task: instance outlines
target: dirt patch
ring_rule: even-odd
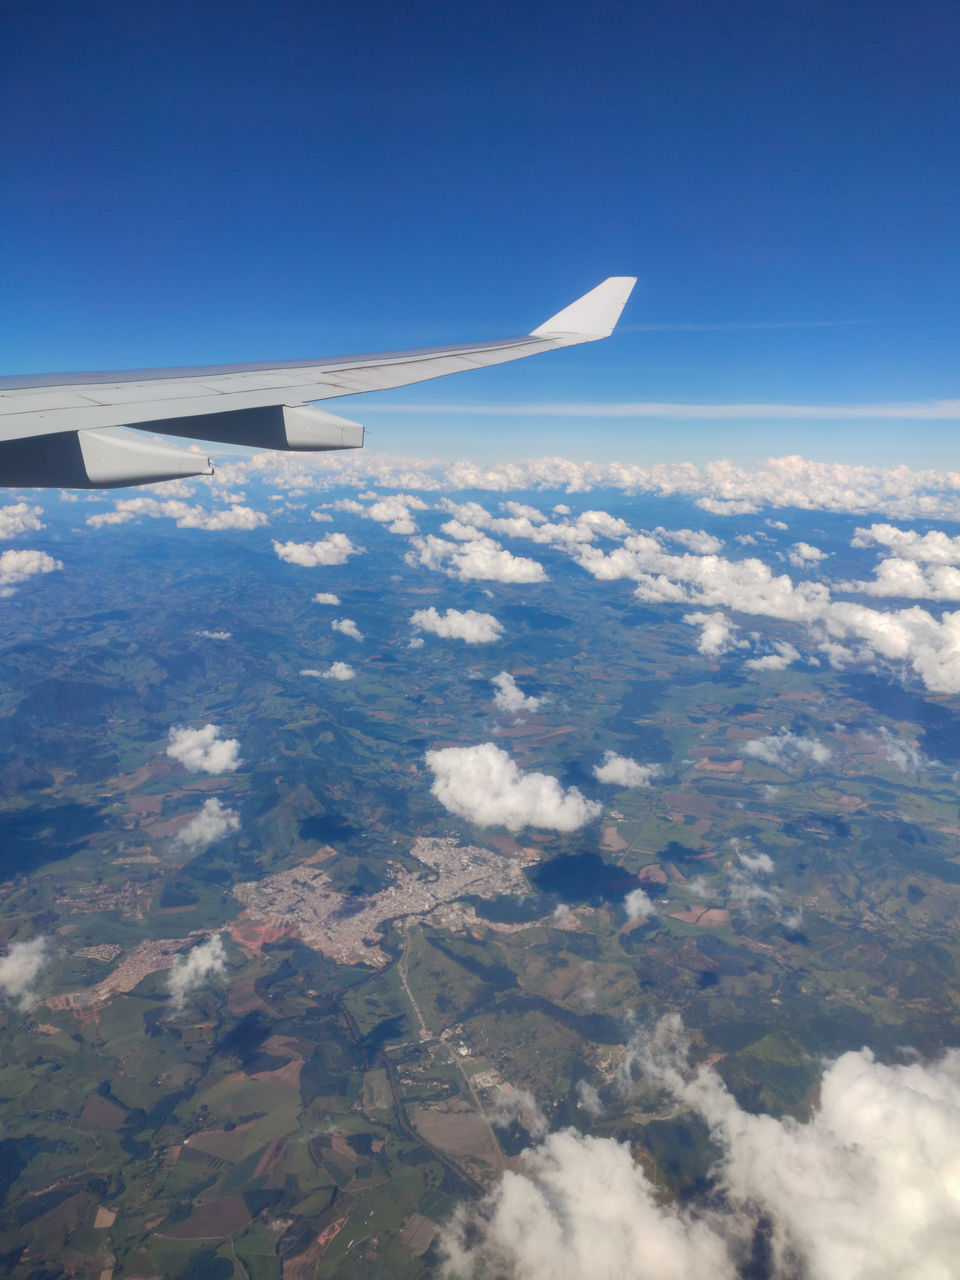
[[[92,1094],[87,1097],[79,1118],[79,1123],[99,1129],[113,1131],[119,1130],[123,1125],[126,1115],[125,1110],[120,1106],[97,1094]]]
[[[213,1238],[220,1239],[231,1236],[250,1221],[250,1215],[242,1196],[233,1195],[198,1207],[187,1220],[159,1233],[174,1239],[201,1239]]]

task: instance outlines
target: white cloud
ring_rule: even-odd
[[[238,814],[233,810],[223,806],[218,798],[209,798],[204,803],[201,809],[176,835],[175,844],[196,852],[206,848],[229,833],[239,831],[240,821]]]
[[[627,788],[650,788],[653,779],[657,778],[662,772],[661,766],[656,764],[643,765],[631,758],[619,755],[613,751],[607,749],[602,763],[593,769],[593,775],[598,781]]]
[[[205,942],[195,947],[187,954],[176,957],[168,976],[168,989],[173,1007],[178,1013],[183,1010],[189,996],[208,983],[211,979],[224,977],[226,972],[226,955],[221,936],[216,933]]]
[[[27,1008],[35,1001],[34,985],[39,975],[49,962],[48,941],[44,935],[38,935],[29,941],[12,943],[6,955],[0,959],[0,993],[9,1000],[17,1002],[22,1010]]]
[[[876,544],[887,547],[899,558],[924,563],[951,565],[960,564],[960,536],[951,536],[941,531],[934,530],[922,535],[914,530],[905,530],[883,523],[876,523],[867,528],[857,528],[851,543],[854,547],[865,548]]]
[[[225,630],[198,630],[196,633],[198,637],[204,638],[216,641],[226,641],[232,638],[232,633]]]
[[[826,558],[829,554],[804,541],[795,542],[787,555],[788,560],[794,567],[803,568],[816,564]]]
[[[494,699],[495,706],[504,712],[534,711],[540,706],[541,698],[530,695],[526,695],[519,689],[513,676],[505,671],[492,678],[491,682],[497,690]]]
[[[325,511],[312,511],[310,514],[312,519],[317,522],[324,523],[332,523],[334,517]]]
[[[440,614],[435,607],[415,612],[409,621],[415,629],[429,632],[443,638],[459,639],[469,643],[489,643],[498,640],[503,632],[502,626],[494,616],[472,610],[461,611],[451,608]]]
[[[722,540],[702,530],[696,531],[688,529],[670,530],[659,525],[653,532],[660,538],[679,543],[697,554],[714,554],[720,551],[724,544]]]
[[[408,564],[443,572],[462,581],[476,580],[509,583],[529,583],[547,581],[547,576],[541,564],[529,558],[516,556],[491,538],[482,535],[458,542],[450,542],[432,535],[412,539],[411,550],[404,556]]]
[[[893,732],[885,726],[881,726],[877,731],[878,748],[884,757],[893,767],[906,774],[915,774],[921,769],[933,763],[924,756],[916,742],[912,742]]]
[[[862,594],[883,597],[922,599],[953,602],[960,601],[960,568],[940,563],[923,565],[912,559],[890,557],[878,561],[872,580],[854,581],[841,584],[843,589]]]
[[[339,606],[341,602],[340,597],[334,593],[326,592],[319,592],[313,596],[313,602],[328,605]]]
[[[684,615],[683,621],[689,625],[700,626],[702,630],[698,645],[698,651],[707,656],[719,656],[733,649],[746,647],[748,642],[734,637],[737,626],[721,612],[710,614],[699,612]]]
[[[799,660],[802,654],[789,642],[774,641],[775,653],[747,660],[743,664],[746,669],[758,671],[768,670],[773,671],[784,670],[794,662]]]
[[[208,724],[198,730],[179,726],[172,726],[169,731],[169,742],[165,753],[183,765],[189,772],[215,774],[236,771],[240,764],[238,739],[221,739],[219,726]]]
[[[638,887],[627,894],[624,900],[624,908],[630,923],[634,923],[642,919],[648,918],[656,913],[655,907],[648,895],[643,889]]]
[[[342,661],[337,661],[332,663],[330,667],[323,671],[304,669],[299,673],[303,676],[307,676],[338,681],[347,681],[355,678],[356,672],[354,668]]]
[[[601,814],[602,806],[585,798],[577,788],[563,789],[555,777],[540,773],[523,774],[507,753],[491,742],[475,746],[446,748],[427,752],[425,758],[427,766],[435,776],[431,792],[447,810],[480,826],[502,825],[513,831],[529,826],[558,831],[576,830]]]
[[[829,746],[814,737],[807,737],[782,730],[779,733],[749,740],[742,744],[741,750],[743,754],[788,771],[794,768],[803,768],[809,765],[825,765],[833,756]]]
[[[546,1135],[549,1126],[534,1096],[529,1090],[507,1086],[498,1086],[493,1099],[493,1106],[488,1113],[488,1118],[493,1125],[500,1128],[508,1128],[518,1122],[525,1128],[532,1138],[539,1139]]]
[[[174,519],[178,528],[189,528],[209,531],[236,530],[250,530],[268,525],[267,515],[236,503],[224,507],[207,509],[197,505],[191,506],[182,500],[171,498],[162,501],[149,496],[140,496],[136,498],[117,501],[112,512],[93,514],[85,522],[93,528],[123,524],[141,516]]]
[[[577,1082],[576,1088],[578,1101],[577,1102],[578,1109],[584,1111],[591,1119],[595,1120],[601,1117],[605,1110],[598,1091],[589,1081],[582,1079]]]
[[[411,514],[411,510],[427,510],[427,504],[418,497],[402,494],[395,494],[374,502],[366,513],[370,519],[388,525],[391,533],[402,535],[413,535],[419,527]]]
[[[587,1136],[568,1128],[549,1135],[543,1143],[522,1153],[519,1172],[508,1171],[480,1206],[462,1206],[441,1237],[449,1277],[499,1275],[524,1280],[582,1280],[586,1277],[616,1278],[636,1276],[648,1280],[734,1280],[735,1273],[722,1238],[686,1211],[662,1201],[657,1189],[633,1160],[628,1143]]]
[[[360,554],[363,549],[354,545],[344,533],[337,532],[326,535],[321,541],[298,543],[291,541],[283,543],[274,540],[273,545],[276,553],[280,559],[292,564],[308,567],[339,565],[344,563],[353,555]]]
[[[25,532],[41,530],[45,527],[40,518],[42,514],[42,508],[38,506],[29,506],[25,501],[0,508],[0,539],[6,540]]]
[[[62,562],[41,551],[24,549],[10,549],[0,554],[0,598],[6,598],[14,594],[17,587],[35,574],[52,572],[63,568]]]
[[[364,641],[364,636],[360,631],[355,621],[348,618],[339,618],[331,621],[330,625],[332,630],[347,636],[357,641]]]
[[[462,1206],[442,1236],[449,1276],[496,1274],[531,1280],[580,1280],[582,1276],[641,1277],[645,1280],[732,1280],[741,1274],[758,1227],[769,1232],[772,1278],[805,1275],[814,1280],[944,1280],[955,1273],[960,1244],[960,1183],[956,1156],[960,1146],[960,1053],[952,1049],[936,1062],[889,1066],[878,1063],[868,1049],[846,1053],[824,1069],[816,1107],[805,1122],[742,1110],[712,1066],[690,1071],[678,1041],[679,1019],[666,1019],[654,1037],[631,1044],[631,1075],[665,1091],[671,1107],[680,1106],[703,1118],[721,1155],[712,1172],[713,1193],[679,1202],[665,1198],[633,1159],[629,1143],[562,1129],[521,1154],[517,1171],[508,1171],[484,1201]]]

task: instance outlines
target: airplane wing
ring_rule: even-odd
[[[139,371],[0,377],[0,486],[110,488],[212,473],[210,461],[201,454],[148,438],[130,426],[156,434],[277,449],[313,451],[363,447],[363,426],[311,406],[309,402],[408,385],[458,372],[516,360],[545,351],[600,339],[611,334],[636,280],[630,277],[610,277],[524,337],[416,350],[325,359]]]

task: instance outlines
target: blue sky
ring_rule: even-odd
[[[13,3],[3,42],[4,189],[0,225],[5,300],[1,365],[4,372],[206,363],[354,352],[524,332],[609,273],[640,276],[621,331],[608,342],[473,375],[338,404],[370,427],[370,446],[402,453],[486,458],[547,453],[654,461],[795,452],[822,459],[956,467],[959,409],[951,420],[718,420],[552,414],[549,406],[640,403],[856,405],[959,400],[960,13],[954,3],[575,3],[494,5],[232,4]]]

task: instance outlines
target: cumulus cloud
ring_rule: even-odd
[[[494,1095],[492,1108],[488,1112],[488,1118],[493,1125],[502,1128],[509,1128],[515,1123],[519,1123],[525,1128],[532,1138],[541,1138],[546,1135],[549,1126],[534,1096],[529,1090],[507,1086],[499,1086]]]
[[[546,581],[547,575],[540,563],[530,558],[516,556],[491,538],[481,535],[465,540],[450,542],[432,535],[412,539],[411,550],[404,556],[408,564],[441,571],[462,581],[476,580],[509,583],[530,583]]]
[[[960,601],[960,568],[940,563],[920,564],[916,560],[889,556],[879,561],[875,569],[873,579],[849,582],[841,584],[844,589],[861,594],[892,598],[925,599],[954,602]]]
[[[338,531],[327,535],[319,541],[302,543],[273,541],[274,549],[278,557],[286,562],[304,567],[331,566],[343,564],[353,555],[360,554],[363,549],[354,545],[348,536]]]
[[[25,501],[0,508],[0,539],[6,540],[25,532],[41,530],[45,527],[41,520],[42,510],[39,506],[29,506]]]
[[[223,806],[217,798],[209,798],[204,803],[201,809],[175,836],[175,844],[192,851],[199,851],[208,847],[229,833],[240,831],[240,816],[233,810]]]
[[[557,779],[549,775],[534,772],[523,774],[508,754],[493,743],[486,743],[471,747],[453,747],[426,752],[426,765],[435,776],[431,792],[447,810],[480,826],[503,825],[513,832],[529,826],[558,831],[574,831],[600,815],[602,807],[599,803],[587,800],[577,788],[563,789]]]
[[[116,501],[113,511],[91,515],[86,521],[87,525],[94,528],[127,523],[137,517],[164,518],[174,519],[178,527],[210,531],[235,530],[251,530],[268,525],[267,515],[237,503],[222,507],[209,509],[172,498],[161,500],[146,496]]]
[[[864,548],[876,545],[883,546],[894,552],[897,558],[924,563],[950,565],[960,564],[960,536],[951,536],[941,531],[934,530],[922,535],[914,530],[906,530],[884,523],[875,523],[867,528],[857,528],[851,543],[853,547]]]
[[[775,652],[761,657],[746,660],[743,665],[746,669],[758,671],[779,671],[785,669],[794,662],[799,660],[801,656],[798,650],[790,642],[774,641]]]
[[[356,677],[356,671],[348,664],[341,661],[333,662],[326,670],[306,669],[300,670],[300,675],[316,678],[329,679],[337,681],[347,681]]]
[[[675,542],[698,554],[713,554],[719,552],[724,545],[722,540],[702,530],[695,531],[688,529],[670,530],[659,525],[653,532],[662,539]]]
[[[877,1062],[869,1049],[845,1053],[823,1071],[818,1102],[806,1122],[743,1111],[712,1067],[691,1070],[686,1063],[679,1021],[675,1016],[630,1048],[630,1074],[704,1120],[721,1155],[713,1170],[713,1195],[689,1197],[683,1204],[663,1197],[632,1157],[629,1143],[563,1129],[521,1154],[517,1171],[510,1171],[480,1204],[463,1205],[442,1237],[450,1277],[494,1273],[532,1280],[578,1280],[583,1276],[642,1276],[646,1280],[731,1280],[745,1273],[757,1231],[768,1234],[771,1277],[810,1276],[812,1280],[938,1280],[953,1274],[960,1245],[960,1191],[956,1176],[956,1153],[960,1146],[960,1053],[953,1049],[935,1062],[888,1066]]]
[[[49,962],[48,941],[45,936],[39,935],[27,942],[14,942],[9,948],[7,954],[0,959],[0,992],[7,999],[18,1003],[21,1009],[27,1009],[35,1000],[34,985],[41,972]]]
[[[313,597],[313,601],[320,604],[339,606],[341,602],[340,597],[334,593],[326,592],[318,592]]]
[[[804,768],[810,765],[825,765],[831,758],[833,753],[828,745],[811,736],[797,735],[782,729],[776,734],[749,740],[742,744],[741,749],[744,755],[775,766],[786,771],[799,767]]]
[[[220,934],[215,934],[185,955],[177,956],[168,975],[168,989],[173,1007],[178,1013],[183,1010],[189,996],[216,978],[224,978],[226,971],[226,954]]]
[[[64,568],[61,562],[42,551],[22,549],[10,549],[0,554],[0,598],[6,598],[14,594],[16,588],[32,576],[41,573],[47,573]]]
[[[601,764],[594,767],[593,774],[598,781],[627,788],[649,788],[653,780],[663,772],[661,766],[656,764],[644,765],[629,757],[622,756],[611,750],[607,750]]]
[[[738,627],[721,612],[710,614],[698,612],[684,615],[683,621],[687,624],[702,627],[701,634],[698,644],[698,651],[707,656],[719,656],[735,648],[747,647],[748,641],[736,639],[734,634]]]
[[[662,1202],[657,1190],[633,1160],[628,1144],[589,1136],[567,1129],[549,1135],[541,1145],[521,1153],[519,1172],[507,1171],[493,1192],[478,1206],[462,1206],[442,1236],[448,1276],[502,1275],[524,1280],[582,1280],[585,1276],[612,1277],[643,1276],[644,1280],[734,1280],[735,1272],[721,1237],[685,1210]]]
[[[803,568],[816,564],[826,558],[828,554],[808,543],[803,541],[797,541],[787,553],[788,560],[794,567]]]
[[[915,774],[921,769],[933,763],[924,756],[916,742],[910,741],[895,733],[884,725],[877,730],[876,739],[879,749],[885,760],[901,772],[908,774]]]
[[[541,698],[531,695],[525,695],[517,685],[513,676],[505,671],[492,678],[491,682],[495,687],[497,691],[494,697],[494,703],[497,708],[506,712],[513,713],[525,710],[534,711],[540,706]]]
[[[183,765],[189,772],[215,774],[236,771],[240,765],[238,740],[221,738],[219,725],[208,724],[196,730],[180,726],[172,726],[169,731],[169,739],[166,754]]]
[[[629,923],[635,923],[642,919],[646,919],[655,914],[656,910],[652,901],[643,889],[638,887],[627,894],[624,900],[624,907]]]
[[[201,630],[196,631],[198,637],[204,638],[216,641],[226,641],[232,638],[232,632],[223,630]]]
[[[330,625],[332,630],[347,636],[357,641],[363,641],[364,636],[360,631],[355,621],[348,618],[339,618],[331,621]]]
[[[368,518],[377,522],[387,524],[391,533],[402,535],[411,535],[417,532],[418,527],[411,513],[412,510],[422,511],[427,509],[427,504],[421,499],[415,496],[404,494],[394,494],[374,502],[366,511]]]
[[[576,1089],[578,1099],[577,1103],[578,1109],[582,1110],[593,1120],[600,1118],[604,1113],[604,1107],[597,1089],[588,1080],[582,1079],[577,1082]]]
[[[415,629],[428,632],[443,638],[459,639],[469,643],[490,643],[500,638],[503,633],[503,627],[493,615],[471,610],[461,611],[451,608],[440,614],[435,607],[415,612],[409,621]]]

